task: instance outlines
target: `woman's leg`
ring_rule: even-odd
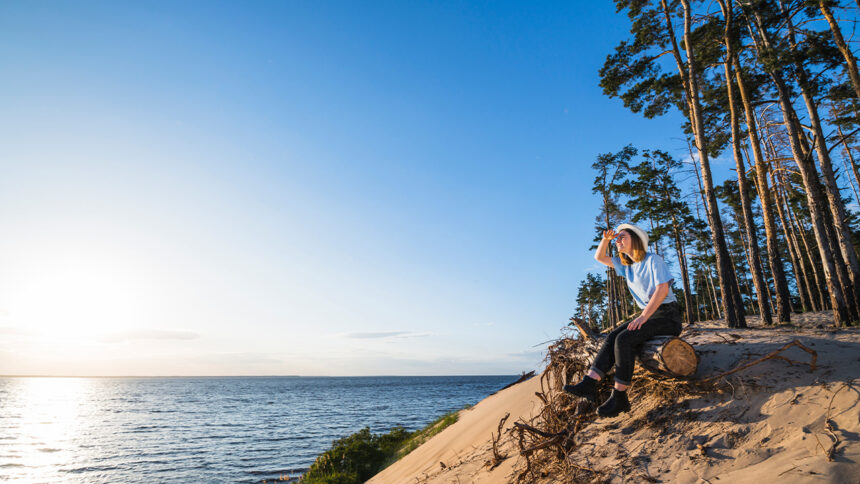
[[[615,344],[617,336],[625,330],[631,321],[627,321],[608,334],[606,339],[599,350],[587,375],[595,380],[599,380],[616,364]]]
[[[616,370],[615,375],[616,388],[623,391],[630,385],[633,373],[635,361],[635,356],[634,352],[638,346],[657,335],[671,335],[676,336],[680,333],[681,327],[680,312],[676,303],[669,303],[660,307],[645,324],[635,331],[626,330],[618,334],[614,340],[614,357]]]
[[[578,383],[574,385],[565,385],[563,388],[564,391],[586,399],[597,404],[597,382],[611,369],[615,362],[614,349],[614,343],[617,336],[620,333],[627,327],[628,321],[608,334],[606,339],[602,345],[591,367],[584,378]]]
[[[680,314],[676,304],[671,303],[662,306],[637,330],[625,330],[616,336],[614,350],[616,363],[615,385],[610,397],[597,410],[598,415],[602,417],[613,417],[630,410],[630,405],[626,392],[632,379],[634,360],[634,352],[639,345],[657,335],[678,335],[681,329]]]

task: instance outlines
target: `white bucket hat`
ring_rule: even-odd
[[[648,243],[649,241],[648,234],[643,230],[637,226],[630,224],[625,223],[618,226],[615,231],[617,233],[625,229],[629,230],[636,234],[643,243],[643,247],[647,252],[648,248]]]

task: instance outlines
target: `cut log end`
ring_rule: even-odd
[[[662,358],[668,371],[677,375],[687,377],[693,375],[696,371],[698,364],[698,358],[692,345],[679,338],[674,338],[665,344],[662,351]]]
[[[659,336],[645,343],[638,355],[640,361],[646,368],[682,377],[692,376],[696,371],[699,360],[693,346],[680,338],[669,336]]]

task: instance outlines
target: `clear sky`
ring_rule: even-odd
[[[677,115],[648,121],[601,94],[597,71],[618,41],[626,37],[627,19],[609,2],[429,2],[375,1],[91,2],[5,1],[0,8],[0,374],[107,375],[351,375],[513,374],[539,367],[546,341],[557,337],[573,311],[577,284],[595,265],[589,250],[599,201],[590,193],[595,156],[632,144],[640,148],[661,148],[686,158]]]

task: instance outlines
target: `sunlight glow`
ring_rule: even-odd
[[[70,442],[87,429],[85,427],[86,419],[80,414],[86,410],[91,384],[89,380],[74,378],[28,378],[14,379],[5,399],[0,404],[3,414],[21,423],[16,427],[3,428],[3,433],[10,433],[9,437],[15,438],[25,450],[21,454],[4,456],[14,473],[24,472],[25,475],[16,475],[15,478],[36,479],[45,476],[26,475],[29,470],[44,472],[44,469],[57,468],[72,461]]]
[[[86,257],[65,257],[42,262],[38,265],[29,266],[22,276],[22,284],[17,288],[18,294],[10,299],[10,318],[16,325],[33,331],[40,335],[55,338],[78,336],[86,337],[101,333],[130,327],[141,322],[141,289],[132,282],[128,273],[106,258]]]

